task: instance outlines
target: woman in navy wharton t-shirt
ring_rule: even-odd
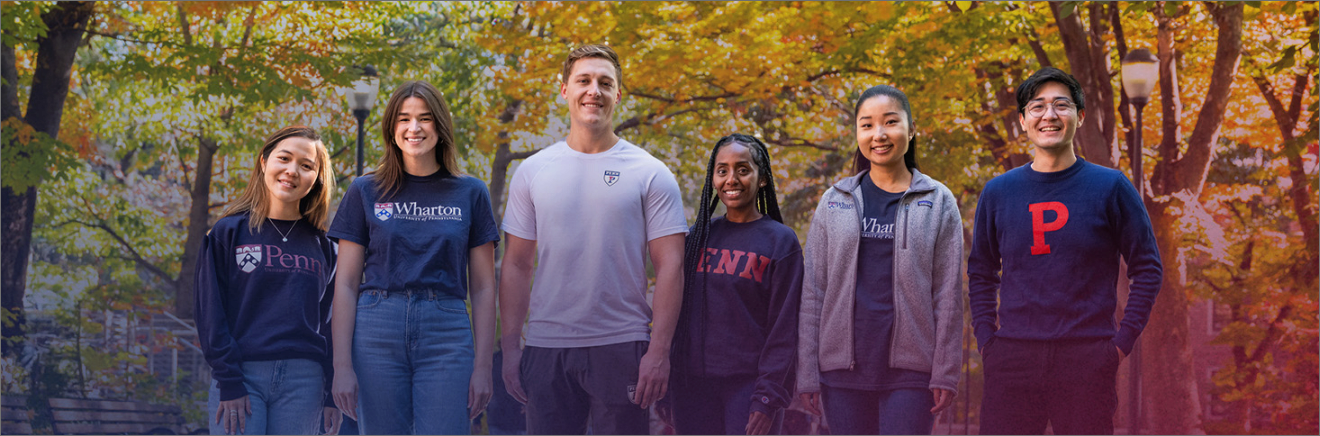
[[[358,303],[335,305],[333,321],[335,378],[333,392],[336,405],[358,420],[361,434],[469,434],[469,420],[482,412],[492,393],[492,357],[495,327],[494,249],[498,236],[487,188],[480,180],[458,173],[450,109],[437,89],[425,82],[415,81],[402,84],[389,99],[382,123],[386,153],[375,171],[354,180],[344,196],[328,236],[340,242],[336,295],[338,301]],[[472,321],[464,303],[471,291]]]
[[[684,267],[686,282],[679,328],[676,336],[672,406],[675,429],[680,434],[777,434],[791,397],[803,263],[801,250],[795,231],[782,224],[768,152],[763,142],[748,135],[732,134],[719,140],[712,151],[696,223],[687,235]],[[726,206],[726,215],[711,219],[717,199]]]
[[[314,129],[298,126],[281,129],[266,140],[244,191],[228,208],[205,238],[196,271],[196,319],[202,351],[211,367],[213,380],[208,402],[210,434],[320,434],[322,422],[331,434],[337,431],[342,417],[329,398],[330,359],[329,320],[335,253],[333,243],[324,235],[334,183],[329,154]]]
[[[961,357],[962,311],[961,270],[963,229],[957,201],[944,185],[917,171],[914,145],[915,125],[908,99],[899,89],[882,85],[868,89],[859,97],[855,111],[858,151],[853,175],[834,184],[822,197],[815,212],[804,252],[807,273],[803,281],[797,383],[805,405],[818,414],[821,402],[832,434],[930,434],[935,414],[951,404],[958,385]]]

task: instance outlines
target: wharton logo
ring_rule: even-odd
[[[375,203],[375,217],[382,221],[386,221],[390,219],[393,215],[393,203]]]
[[[621,174],[617,171],[610,171],[606,170],[608,171],[604,171],[604,180],[607,186],[613,186],[619,179]]]
[[[827,209],[837,209],[850,210],[854,209],[854,205],[850,203],[844,202],[831,201],[827,203]]]
[[[248,273],[252,272],[260,263],[262,259],[262,247],[258,244],[249,244],[236,247],[236,262],[243,272]]]
[[[463,212],[461,208],[441,205],[431,206],[422,206],[415,202],[399,202],[395,203],[375,203],[376,217],[383,222],[390,219],[420,221],[455,220],[461,221],[463,217]]]

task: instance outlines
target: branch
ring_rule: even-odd
[[[131,261],[168,282],[173,283],[176,279],[172,277],[162,269],[144,258],[135,248],[102,220],[98,218],[99,223],[95,224],[88,223],[78,220],[71,220],[66,223],[73,223],[82,225],[89,228],[102,230],[118,242],[132,257],[117,256],[123,259]]]
[[[720,99],[726,99],[740,96],[740,94],[728,93],[718,95],[689,97],[685,99],[679,99],[641,92],[632,92],[631,94],[636,96],[669,103],[685,103],[711,101],[717,101]]]
[[[1044,49],[1037,32],[1032,27],[1028,27],[1027,37],[1028,43],[1042,67],[1048,67],[1053,66],[1049,58],[1048,54]]]
[[[190,24],[183,8],[183,3],[179,2],[176,6],[177,14],[180,23],[185,45],[193,45]]]
[[[536,149],[534,150],[530,150],[514,152],[510,152],[508,156],[510,160],[519,160],[528,158],[532,156],[543,149]]]
[[[1211,8],[1216,22],[1219,28],[1212,72],[1207,94],[1197,118],[1196,124],[1188,141],[1188,152],[1174,164],[1180,187],[1192,189],[1194,194],[1199,194],[1209,168],[1209,163],[1231,93],[1231,86],[1237,71],[1242,51],[1243,27],[1243,3],[1232,5],[1219,5]]]

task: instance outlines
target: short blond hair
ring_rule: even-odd
[[[610,61],[616,70],[616,80],[622,88],[622,72],[621,67],[617,53],[608,46],[601,44],[591,44],[579,47],[570,52],[562,67],[560,79],[562,83],[567,83],[571,74],[573,66],[578,60],[586,58],[598,58]]]

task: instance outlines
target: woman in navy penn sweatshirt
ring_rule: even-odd
[[[213,372],[208,402],[210,434],[320,434],[322,423],[331,435],[338,431],[341,417],[329,395],[331,375],[329,325],[335,246],[326,236],[330,200],[334,186],[329,154],[314,129],[295,125],[277,131],[266,140],[244,192],[228,208],[204,239],[196,274],[196,320],[202,350]]]
[[[791,400],[797,335],[797,318],[803,271],[802,252],[795,233],[781,222],[767,148],[759,139],[735,133],[719,140],[712,151],[697,220],[686,239],[685,266],[686,285],[675,350],[673,392],[673,417],[676,431],[681,434],[778,434],[784,410]],[[726,216],[711,219],[717,197],[727,208]]]

